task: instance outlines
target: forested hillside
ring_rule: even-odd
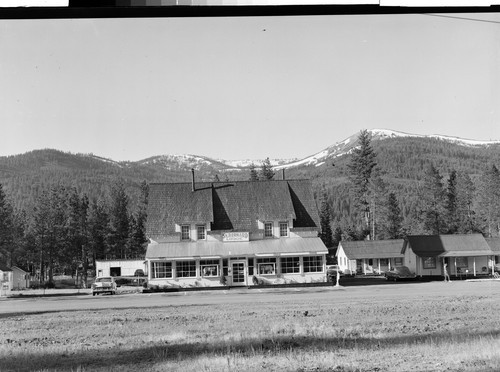
[[[249,167],[238,167],[205,157],[193,156],[157,156],[137,162],[117,162],[90,154],[74,154],[53,150],[37,150],[25,154],[0,158],[0,261],[32,268],[46,277],[55,270],[64,271],[85,267],[98,257],[128,257],[141,255],[144,248],[144,225],[147,200],[147,184],[154,182],[191,182],[191,168],[196,168],[196,181],[256,180],[260,178],[282,179],[282,170],[272,169],[268,161]],[[372,138],[366,131],[364,141],[352,140],[350,147],[344,146],[345,152],[330,153],[314,164],[284,167],[286,179],[311,178],[323,228],[322,237],[332,248],[340,239],[381,239],[402,237],[406,234],[460,233],[479,232],[489,236],[498,236],[500,223],[500,173],[497,167],[500,163],[500,145],[493,144],[469,146],[440,139],[420,137]],[[355,181],[356,163],[363,164],[362,147],[373,155],[363,181]],[[331,237],[323,236],[328,230]]]

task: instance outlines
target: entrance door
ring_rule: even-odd
[[[244,261],[234,261],[231,263],[232,271],[232,285],[235,286],[242,285],[246,285],[246,262]]]

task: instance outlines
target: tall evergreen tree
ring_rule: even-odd
[[[500,173],[498,169],[494,164],[482,174],[480,181],[479,204],[480,216],[482,223],[482,227],[483,233],[490,237],[499,235],[500,226]]]
[[[270,180],[274,178],[275,172],[273,171],[271,163],[269,157],[268,157],[262,162],[261,169],[261,173],[260,178],[264,180]]]
[[[388,197],[387,208],[388,213],[387,216],[387,222],[385,227],[385,231],[386,235],[385,238],[390,239],[399,239],[403,237],[403,232],[402,227],[403,219],[401,215],[401,211],[395,194],[391,192]]]
[[[141,184],[141,194],[138,207],[135,213],[131,216],[130,221],[129,251],[132,257],[136,257],[145,258],[145,250],[147,241],[146,232],[147,209],[149,193],[149,186],[144,180]]]
[[[443,188],[442,177],[437,169],[431,164],[427,169],[424,177],[423,194],[420,196],[423,203],[423,225],[427,232],[431,234],[440,234],[446,231],[445,195],[445,191]]]
[[[253,163],[251,163],[249,168],[250,170],[250,176],[249,180],[252,181],[258,181],[259,179],[258,173],[257,173],[255,164]]]
[[[0,260],[4,259],[7,265],[11,266],[13,262],[13,246],[14,238],[13,234],[14,222],[14,214],[13,209],[4,192],[2,184],[0,184]]]
[[[98,200],[94,199],[90,204],[89,213],[89,235],[88,233],[89,241],[89,247],[92,257],[92,263],[95,268],[95,259],[104,259],[111,256],[111,251],[108,244],[110,232],[109,225],[109,219],[108,208],[106,204],[102,199]]]
[[[381,175],[381,171],[379,167],[374,167],[369,181],[370,207],[371,211],[370,216],[370,240],[376,240],[380,234],[380,238],[384,238],[384,229],[387,219],[387,186]]]
[[[468,174],[462,173],[458,173],[456,187],[457,200],[456,198],[458,221],[458,233],[471,233],[478,231],[475,220],[475,212],[473,208],[476,189],[472,180]]]
[[[458,232],[459,226],[459,221],[457,199],[457,173],[454,169],[450,173],[447,183],[446,196],[446,200],[445,204],[447,225],[447,233],[454,234]]]
[[[69,253],[69,257],[67,257],[67,262],[71,267],[72,271],[76,272],[77,284],[85,286],[87,279],[87,275],[89,267],[89,261],[91,258],[90,249],[88,243],[88,216],[89,202],[86,195],[80,196],[75,188],[71,189],[69,197],[69,206],[67,222],[67,226],[68,242],[70,246]]]
[[[319,236],[327,248],[333,247],[333,237],[331,225],[331,211],[326,191],[323,191],[321,200],[320,215],[320,223],[321,231]]]
[[[130,232],[130,220],[128,212],[129,198],[125,191],[125,187],[122,181],[118,181],[113,186],[111,190],[110,211],[109,215],[110,219],[110,229],[109,242],[111,253],[114,258],[119,258],[123,259],[127,258],[129,254],[128,249],[128,240]]]
[[[373,169],[376,165],[375,159],[376,155],[371,145],[371,134],[366,130],[362,130],[359,135],[358,139],[359,143],[359,147],[356,147],[353,151],[350,162],[348,165],[349,173],[349,178],[353,187],[354,206],[358,213],[364,217],[366,226],[368,229],[370,221],[370,201],[369,184]]]

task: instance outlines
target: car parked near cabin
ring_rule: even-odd
[[[406,280],[415,279],[416,277],[415,273],[411,272],[408,267],[404,266],[397,266],[392,268],[384,273],[386,280],[391,280],[395,281],[400,280]]]
[[[331,265],[327,267],[327,281],[330,282],[335,282],[337,277],[337,271],[339,274],[339,276],[343,276],[344,274],[342,270],[340,269],[338,265]]]
[[[110,276],[108,277],[97,277],[92,285],[92,293],[94,297],[97,294],[108,293],[112,295],[116,294],[117,285],[114,278]]]

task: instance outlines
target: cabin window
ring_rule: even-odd
[[[190,240],[190,226],[188,225],[182,225],[181,228],[181,240]]]
[[[219,275],[219,260],[201,260],[200,263],[200,268],[201,276],[204,277],[218,277]]]
[[[198,225],[197,228],[197,239],[200,240],[205,240],[206,238],[206,229],[205,225]]]
[[[436,258],[434,257],[423,257],[423,268],[426,269],[432,269],[436,268]]]
[[[468,268],[468,258],[466,257],[456,257],[456,267],[461,268]]]
[[[264,258],[260,259],[257,259],[258,276],[259,275],[275,275],[276,273],[276,259],[274,258]]]
[[[395,258],[394,261],[395,266],[403,266],[404,262],[403,264],[403,258],[401,257],[397,257],[399,258]]]
[[[322,272],[323,270],[323,261],[322,256],[305,256],[303,259],[304,268],[304,272],[306,273],[311,272]]]
[[[172,278],[172,262],[151,262],[151,268],[152,278]]]
[[[265,222],[264,227],[264,236],[267,237],[273,237],[273,223],[271,222]]]
[[[196,264],[194,260],[192,261],[177,261],[176,264],[176,277],[196,277]]]
[[[299,273],[300,271],[300,262],[299,257],[282,257],[281,260],[281,273],[287,274],[290,273]]]
[[[287,237],[288,235],[288,223],[286,222],[280,222],[279,226],[280,230],[280,237]]]

